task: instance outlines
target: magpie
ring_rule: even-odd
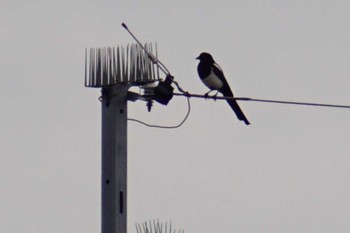
[[[218,92],[213,96],[215,97],[219,92],[223,94],[224,97],[232,97],[234,96],[222,70],[219,65],[215,62],[213,58],[209,53],[203,52],[196,58],[200,61],[197,68],[198,74],[201,80],[201,81],[211,90],[204,95],[207,96],[212,91],[216,90]],[[246,125],[249,125],[250,123],[239,106],[235,99],[227,99],[228,104],[229,104],[239,120],[244,121]]]

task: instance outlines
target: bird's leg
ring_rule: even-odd
[[[209,93],[213,91],[214,90],[211,90],[209,91],[204,94],[204,98],[207,99],[209,97]]]
[[[212,97],[214,100],[215,102],[217,100],[217,96],[219,92],[217,89],[217,93],[216,91],[215,95],[212,96]]]

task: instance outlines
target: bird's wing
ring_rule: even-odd
[[[226,79],[222,70],[220,66],[216,63],[214,63],[212,67],[212,70],[215,75],[223,82],[223,88],[220,90],[219,90],[223,95],[228,96],[233,96],[233,94]]]
[[[223,73],[223,71],[221,67],[219,66],[220,65],[214,62],[213,65],[213,67],[215,67],[220,71]]]

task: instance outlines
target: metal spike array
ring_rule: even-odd
[[[129,83],[132,85],[139,85],[153,82],[159,79],[159,72],[157,66],[152,61],[147,53],[137,44],[133,44],[125,46],[95,48],[85,49],[85,87],[105,87],[117,84],[118,83]],[[153,54],[153,44],[145,44],[144,46],[148,53]],[[155,47],[155,52],[157,57],[156,45]]]
[[[147,222],[139,223],[135,224],[136,226],[136,232],[139,233],[184,233],[185,230],[183,229],[172,229],[172,225],[171,220],[168,224],[168,222],[162,223],[158,221],[160,220],[151,220]]]

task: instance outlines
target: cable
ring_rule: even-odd
[[[120,24],[122,25],[133,38],[142,49],[146,52],[148,56],[154,64],[156,64],[159,69],[166,75],[170,75],[170,72],[163,63],[147,50],[142,44],[136,37],[129,29],[125,23]]]
[[[190,96],[189,92],[183,90],[178,83],[178,81],[177,83],[171,75],[171,82],[175,84],[178,90],[183,94],[180,94],[187,97],[188,109],[187,113],[185,117],[178,125],[172,126],[168,126],[154,125],[146,123],[142,121],[136,119],[130,118],[127,120],[133,121],[139,123],[148,127],[158,128],[167,129],[173,129],[181,127],[183,124],[187,119],[190,113],[191,109],[190,103],[190,99],[191,95]],[[180,95],[179,93],[178,95]],[[170,77],[170,74],[169,75]]]
[[[180,86],[177,81],[173,80],[172,79],[172,83],[174,83],[179,91],[182,93],[184,94],[182,95],[189,97],[190,95],[191,94],[187,91],[184,91]],[[176,94],[175,92],[174,95]]]
[[[131,118],[128,118],[129,121],[133,121],[139,123],[148,127],[158,128],[165,129],[173,129],[181,127],[187,119],[189,115],[191,110],[190,99],[188,96],[187,99],[188,109],[186,115],[182,121],[177,125],[173,126],[169,126],[155,125],[146,123],[140,120],[135,119]]]
[[[190,97],[197,98],[201,98],[218,100],[222,100],[233,99],[239,101],[250,101],[259,102],[274,103],[281,104],[300,105],[311,106],[324,107],[343,108],[349,108],[350,110],[350,105],[346,105],[326,104],[320,103],[300,102],[291,101],[273,100],[263,99],[244,97],[236,97],[208,96],[196,94],[191,94],[187,92],[188,93],[174,93],[175,96],[184,96],[188,98]]]

